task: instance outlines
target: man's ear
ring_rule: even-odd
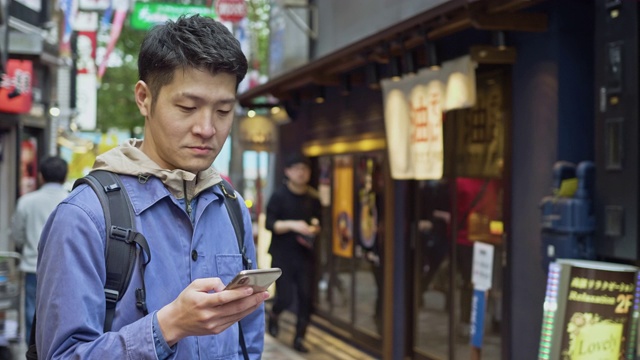
[[[134,92],[135,94],[135,100],[140,112],[142,116],[147,117],[151,112],[152,95],[149,88],[145,82],[140,80],[136,83]]]

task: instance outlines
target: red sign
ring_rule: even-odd
[[[215,9],[218,16],[221,21],[239,22],[241,20],[246,17],[247,10],[245,0],[217,0],[215,5]]]
[[[24,60],[9,59],[7,63],[7,72],[2,75],[0,85],[0,112],[13,113],[27,113],[30,111],[32,102],[32,93],[31,95],[32,86],[33,68],[32,61]]]
[[[96,72],[95,56],[96,50],[96,43],[97,33],[94,31],[78,31],[76,43],[76,52],[77,56],[76,65],[78,74],[92,74]]]

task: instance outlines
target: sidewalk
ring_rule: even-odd
[[[308,327],[305,344],[311,351],[306,354],[302,354],[295,351],[292,347],[295,317],[286,311],[281,315],[280,328],[280,333],[278,338],[274,338],[265,332],[265,344],[262,358],[266,360],[374,360],[376,359],[340,340],[312,325]],[[14,360],[23,359],[26,351],[26,346],[23,342],[11,345]]]
[[[308,327],[305,344],[309,348],[310,352],[306,354],[299,353],[293,350],[292,346],[294,334],[294,316],[285,311],[280,317],[280,332],[278,337],[274,338],[266,332],[265,337],[265,346],[263,354],[263,359],[269,360],[273,359],[281,360],[372,360],[376,359],[318,328],[312,325]]]

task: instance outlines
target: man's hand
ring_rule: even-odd
[[[268,292],[253,293],[252,287],[244,287],[232,290],[224,290],[225,286],[219,278],[205,278],[194,280],[188,287],[183,290],[175,300],[158,311],[157,316],[163,336],[169,346],[172,346],[184,337],[216,334],[220,333],[258,308],[269,296]]]
[[[295,232],[302,235],[307,236],[311,236],[315,235],[320,232],[320,227],[316,225],[309,225],[306,221],[302,220],[279,220],[274,223],[274,229],[276,233],[281,234],[288,232]]]

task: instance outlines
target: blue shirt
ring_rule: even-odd
[[[146,268],[144,276],[149,314],[145,317],[135,305],[135,288],[141,287],[141,271],[134,271],[128,291],[118,303],[111,331],[103,334],[105,311],[104,285],[105,279],[105,224],[103,211],[95,193],[86,185],[78,187],[55,210],[44,228],[39,250],[37,301],[36,299],[38,353],[40,358],[111,359],[156,359],[163,354],[171,359],[242,359],[237,323],[218,335],[186,337],[169,349],[159,329],[154,327],[155,312],[178,297],[181,291],[197,278],[218,277],[226,284],[243,268],[235,233],[223,201],[223,195],[217,185],[198,194],[191,220],[180,201],[170,194],[159,179],[153,177],[141,184],[136,177],[120,176],[130,197],[136,217],[137,230],[145,236],[151,250],[151,260]],[[259,359],[263,350],[264,328],[264,311],[262,307],[241,320],[248,351],[251,359]],[[255,265],[255,252],[248,210],[244,207],[243,216],[247,253]]]

